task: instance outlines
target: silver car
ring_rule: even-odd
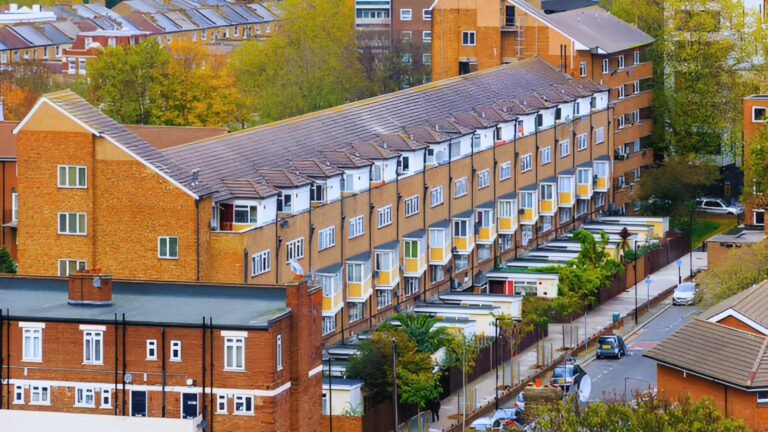
[[[742,214],[744,210],[740,204],[734,205],[730,205],[720,198],[703,197],[696,199],[696,209],[698,212],[715,214],[726,214],[733,215]]]
[[[696,291],[697,291],[696,284],[692,282],[686,282],[678,285],[673,292],[672,297],[672,305],[690,305],[694,304]]]

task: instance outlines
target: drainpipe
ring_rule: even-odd
[[[200,282],[200,211],[199,207],[200,203],[200,199],[196,197],[195,201],[196,219],[196,281]]]

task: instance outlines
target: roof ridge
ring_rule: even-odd
[[[760,350],[756,358],[751,371],[748,376],[748,380],[747,381],[748,385],[752,385],[752,383],[757,373],[758,369],[766,350],[766,348],[768,345],[768,337],[766,337]]]

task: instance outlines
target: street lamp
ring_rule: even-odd
[[[495,353],[495,367],[496,371],[495,396],[495,409],[498,410],[499,408],[499,395],[498,391],[499,385],[499,375],[498,371],[499,355],[499,326],[498,328],[499,322],[499,318],[495,316],[495,340],[494,342],[496,346]]]
[[[328,359],[328,383],[329,387],[328,398],[328,405],[329,427],[329,431],[333,432],[333,423],[332,400],[332,372],[331,363],[332,359],[330,354],[327,350],[326,352]]]
[[[677,266],[678,270],[678,274],[679,282],[677,283],[681,284],[682,283],[681,268],[683,263],[682,259],[678,258],[675,262]]]
[[[691,205],[691,209],[689,221],[689,274],[692,279],[693,276],[693,259],[692,255],[693,249],[693,225],[695,205],[695,200],[692,200]]]

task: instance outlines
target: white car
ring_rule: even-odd
[[[690,305],[694,304],[696,291],[696,284],[692,282],[686,282],[678,285],[673,292],[672,297],[672,305]]]
[[[723,199],[717,198],[704,197],[696,199],[696,210],[704,213],[738,215],[743,213],[743,206],[739,205],[728,205]]]
[[[516,420],[522,418],[522,410],[518,408],[502,408],[496,411],[495,411],[493,415],[479,418],[470,424],[470,430],[485,431],[495,430],[502,427],[516,424]]]

